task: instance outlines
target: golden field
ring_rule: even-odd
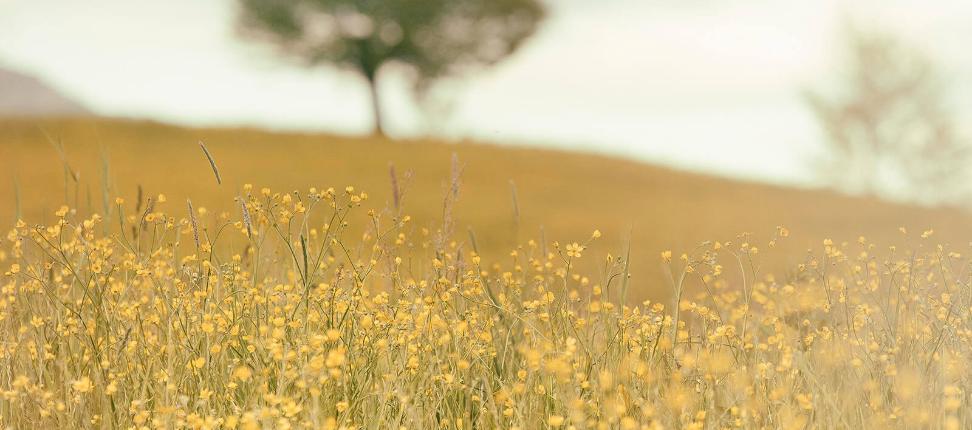
[[[84,213],[105,211],[105,202],[124,197],[127,211],[136,211],[139,186],[144,200],[161,192],[182,206],[188,197],[214,217],[223,212],[237,218],[240,213],[233,200],[246,182],[282,191],[305,191],[309,188],[354,186],[368,192],[377,210],[393,206],[389,166],[393,164],[402,194],[401,210],[412,217],[416,226],[434,228],[440,225],[455,154],[462,170],[459,199],[452,208],[454,238],[470,247],[472,230],[477,250],[491,262],[506,262],[511,249],[528,241],[576,241],[598,228],[604,234],[599,250],[618,253],[631,241],[633,298],[667,299],[670,289],[667,275],[655,257],[663,250],[691,250],[704,241],[732,241],[741,233],[751,233],[753,241],[769,242],[779,225],[791,229],[791,238],[763,259],[764,271],[780,271],[804,260],[806,250],[829,238],[838,242],[857,240],[860,235],[880,245],[912,245],[917,235],[901,236],[900,226],[916,234],[934,227],[937,239],[957,238],[951,244],[964,246],[972,235],[972,218],[958,210],[930,210],[819,191],[791,189],[693,174],[609,157],[557,151],[467,143],[452,144],[432,141],[388,141],[314,134],[278,133],[249,129],[197,129],[122,120],[87,119],[81,120],[0,120],[0,225],[12,226],[17,208],[15,188],[19,188],[20,211],[25,221],[52,222],[54,211],[64,202]],[[218,165],[224,183],[218,186],[198,142],[204,141]],[[75,183],[53,141],[63,146],[63,157],[79,180]],[[515,209],[511,182],[515,184],[517,205]]]
[[[728,181],[596,156],[485,145],[379,141],[246,130],[186,129],[156,124],[105,120],[32,122],[7,120],[0,125],[0,166],[13,180],[0,191],[5,229],[0,251],[0,428],[367,428],[653,429],[658,428],[969,428],[972,303],[967,217],[960,211],[922,209],[842,196]],[[196,141],[203,140],[219,167],[221,186]]]

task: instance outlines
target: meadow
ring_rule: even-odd
[[[804,261],[807,250],[820,245],[825,238],[840,243],[862,237],[881,246],[915,246],[917,237],[899,234],[901,226],[918,233],[934,228],[940,238],[972,238],[972,217],[960,210],[919,208],[867,198],[854,198],[827,191],[786,188],[684,172],[616,158],[588,154],[468,142],[448,143],[429,140],[397,141],[324,135],[272,132],[250,129],[186,128],[148,122],[101,119],[34,120],[0,119],[0,226],[11,226],[19,218],[39,223],[54,222],[53,214],[63,203],[86,214],[113,212],[115,197],[124,197],[126,212],[143,211],[148,198],[163,193],[176,203],[191,199],[196,206],[209,209],[209,217],[239,215],[235,200],[246,182],[286,192],[324,186],[342,189],[349,184],[367,191],[375,208],[396,207],[393,188],[399,193],[397,206],[412,217],[414,225],[433,230],[442,224],[454,164],[459,165],[459,195],[449,209],[454,238],[492,262],[507,263],[511,250],[532,240],[542,243],[574,241],[599,228],[603,234],[600,250],[616,253],[631,244],[632,299],[669,300],[668,274],[655,257],[664,250],[692,250],[704,241],[734,241],[740,233],[767,243],[780,226],[791,229],[790,239],[760,260],[764,271],[778,273]],[[202,140],[218,164],[223,184],[218,185],[198,144]],[[601,267],[592,264],[584,269],[597,272]]]
[[[0,426],[7,428],[578,428],[968,428],[972,423],[968,400],[972,298],[969,251],[967,216],[956,210],[917,208],[833,194],[729,181],[596,156],[466,143],[398,142],[240,130],[187,129],[149,123],[106,120],[4,121],[0,126],[0,166],[16,180],[0,191],[6,229],[0,249]],[[197,141],[203,140],[217,170],[205,156]]]

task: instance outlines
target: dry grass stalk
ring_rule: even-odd
[[[213,157],[203,142],[199,140],[199,145],[207,159],[216,178],[217,184],[221,184],[221,177],[215,161]]]

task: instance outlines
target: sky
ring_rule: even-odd
[[[928,51],[947,75],[960,121],[972,124],[972,52],[966,47],[972,36],[972,2],[964,0],[811,0],[549,0],[551,17],[527,45],[500,66],[445,84],[457,100],[452,113],[431,123],[418,115],[401,77],[387,74],[382,89],[392,135],[414,136],[426,133],[504,143],[539,145],[611,154],[697,171],[783,184],[815,186],[812,160],[823,154],[822,134],[800,97],[801,90],[830,86],[840,74],[841,32],[847,22],[896,34],[908,44]],[[303,69],[278,57],[269,49],[240,39],[234,29],[235,3],[231,0],[0,0],[0,66],[34,75],[103,115],[152,119],[188,125],[248,125],[284,130],[316,130],[354,134],[367,133],[371,121],[365,85],[354,74],[326,68]]]

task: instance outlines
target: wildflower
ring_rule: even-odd
[[[287,417],[293,417],[302,411],[303,407],[298,404],[292,400],[290,400],[283,406],[282,410]]]
[[[244,382],[248,381],[252,375],[252,371],[249,367],[245,366],[239,366],[234,369],[232,376],[237,379]]]
[[[188,367],[197,369],[201,369],[205,364],[207,360],[203,357],[199,357],[192,360],[188,363]]]
[[[343,349],[332,349],[327,353],[327,357],[325,361],[325,365],[329,368],[336,368],[344,365],[346,358]]]
[[[565,247],[568,257],[581,258],[581,253],[584,249],[584,246],[580,245],[576,242],[569,244]]]
[[[85,376],[72,382],[72,388],[79,393],[86,393],[91,391],[93,387],[92,381],[89,377]]]
[[[342,413],[348,409],[349,405],[348,401],[339,401],[341,402],[337,402],[335,406],[337,411],[340,413]]]

